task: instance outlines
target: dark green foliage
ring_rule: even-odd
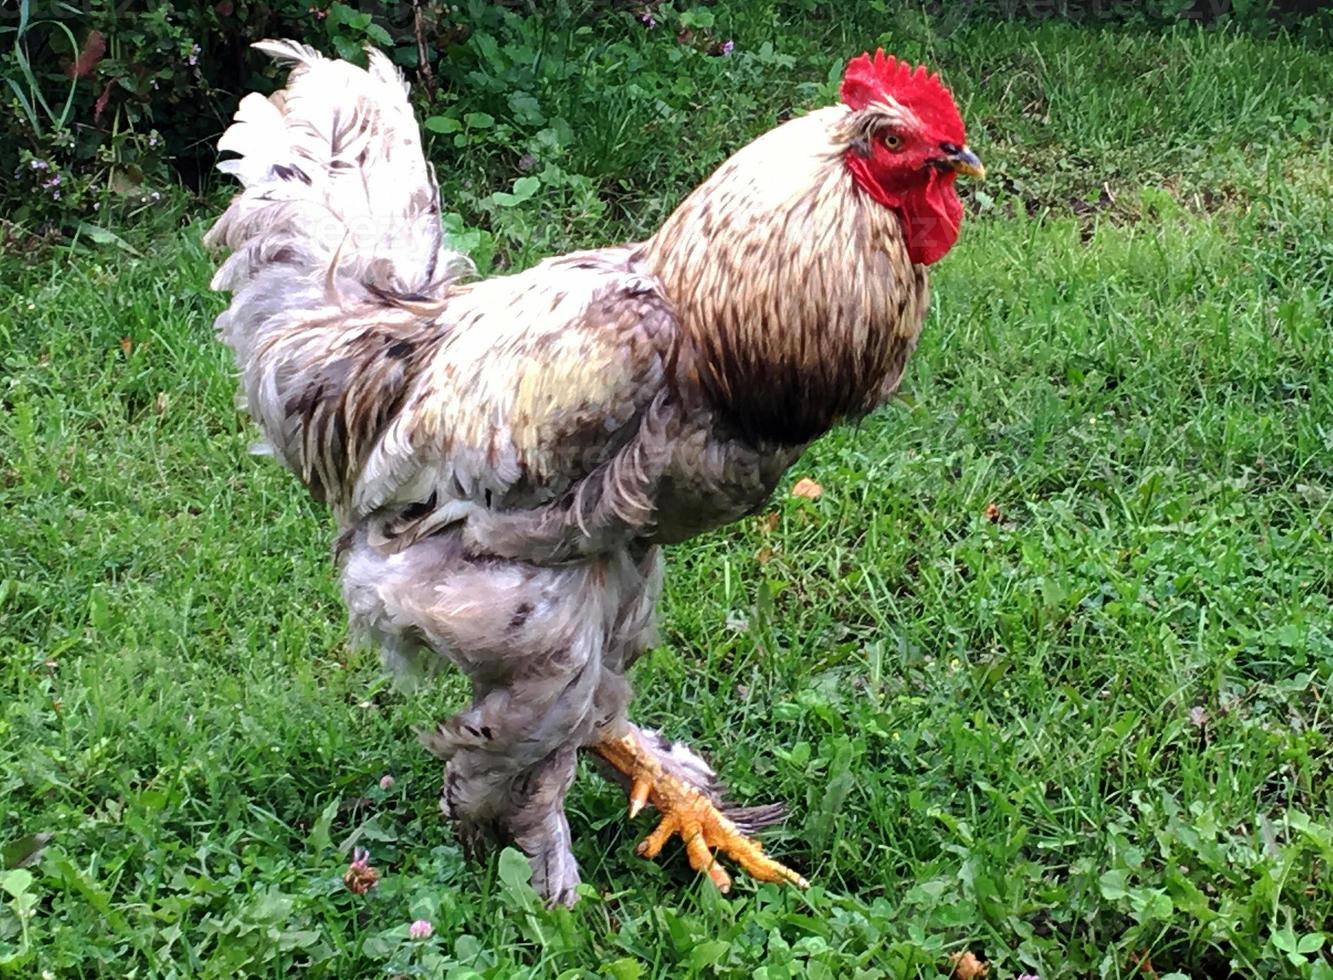
[[[131,4],[109,0],[9,0],[0,27],[0,99],[12,110],[0,115],[0,172],[15,177],[0,194],[5,216],[27,230],[55,227],[70,232],[81,220],[105,224],[136,217],[179,183],[193,189],[208,185],[215,142],[244,90],[270,87],[275,72],[247,48],[264,37],[294,37],[353,60],[369,42],[387,50],[415,82],[423,110],[488,116],[502,126],[489,141],[542,136],[541,149],[568,136],[572,118],[584,116],[576,146],[587,156],[565,171],[593,180],[618,175],[622,160],[607,152],[626,128],[661,127],[664,149],[676,138],[660,108],[684,109],[698,94],[680,88],[699,68],[654,75],[646,52],[660,36],[679,37],[682,57],[718,55],[729,36],[753,25],[776,52],[787,47],[772,28],[787,23],[820,24],[826,32],[874,34],[886,23],[929,16],[935,32],[998,21],[1058,19],[1097,24],[1227,23],[1266,33],[1282,25],[1309,32],[1329,25],[1327,13],[1317,18],[1314,3],[1201,0],[1154,0],[1150,3],[1004,0],[925,5],[877,0],[847,4],[800,0],[723,0],[709,7],[649,0],[565,0],[539,5],[484,0],[399,2],[395,0],[224,0]],[[526,156],[512,141],[506,159],[469,153],[468,166],[513,166]],[[638,202],[609,191],[610,206],[631,210]],[[550,109],[586,104],[592,112],[553,114]],[[579,195],[588,189],[576,179],[567,190]]]
[[[5,52],[0,61],[0,76],[9,83],[2,97],[16,109],[0,118],[0,173],[18,170],[22,179],[6,192],[6,211],[16,220],[32,225],[48,218],[66,221],[91,218],[93,204],[135,205],[156,190],[160,196],[177,177],[196,185],[213,161],[212,144],[229,119],[241,91],[264,81],[253,72],[258,63],[246,49],[254,41],[273,36],[298,36],[322,47],[354,54],[367,42],[390,47],[395,39],[382,25],[392,25],[402,39],[404,11],[411,28],[411,5],[365,0],[354,9],[342,3],[311,3],[306,0],[220,0],[204,3],[160,2],[129,4],[112,0],[92,0],[76,5],[58,1],[19,0],[6,6]],[[62,182],[53,188],[49,180],[58,173]]]

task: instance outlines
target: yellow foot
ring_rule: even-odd
[[[728,892],[732,882],[727,872],[714,858],[714,851],[725,854],[750,876],[761,881],[790,883],[802,888],[808,887],[807,879],[764,854],[761,844],[743,833],[706,794],[684,779],[665,770],[659,759],[635,730],[628,735],[594,744],[591,749],[630,779],[629,816],[635,817],[649,802],[663,815],[659,824],[637,848],[637,854],[649,859],[655,858],[673,835],[679,834],[685,846],[690,864],[697,871],[707,873],[722,893]]]

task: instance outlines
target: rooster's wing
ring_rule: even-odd
[[[251,405],[271,436],[279,432],[278,454],[320,495],[332,503],[345,526],[366,525],[375,546],[395,551],[450,523],[467,519],[478,527],[505,520],[513,537],[515,518],[531,523],[532,542],[505,550],[542,558],[587,547],[564,539],[564,527],[584,538],[607,519],[638,526],[651,522],[651,502],[645,494],[655,466],[646,432],[667,416],[668,376],[678,341],[676,318],[656,279],[640,267],[629,249],[608,249],[552,259],[524,273],[456,287],[431,305],[391,299],[364,311],[342,311],[337,324],[319,312],[292,317],[268,336],[261,370],[248,387]]]

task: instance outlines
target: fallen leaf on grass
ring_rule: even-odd
[[[979,959],[970,951],[965,951],[949,954],[953,965],[951,976],[957,980],[978,980],[989,975],[989,964]]]
[[[987,504],[984,510],[984,515],[987,520],[993,523],[998,522],[1001,518],[1001,512],[996,504],[992,502]]]
[[[792,487],[791,496],[814,500],[818,500],[822,495],[824,491],[821,485],[812,479],[808,478],[802,478]]]

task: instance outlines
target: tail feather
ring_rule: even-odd
[[[292,306],[323,305],[345,306],[379,294],[434,295],[468,269],[465,257],[448,249],[442,235],[437,183],[424,155],[402,76],[381,52],[369,52],[369,70],[325,58],[309,47],[290,41],[263,41],[254,47],[293,66],[286,87],[268,99],[253,93],[243,99],[218,148],[237,155],[218,164],[220,169],[237,177],[244,187],[205,238],[205,244],[234,252],[214,276],[213,287],[241,293],[262,278],[267,288],[284,287]],[[233,316],[223,327],[226,340],[229,332],[263,329],[260,323],[238,324]]]
[[[390,309],[385,297],[434,302],[471,267],[463,256],[448,249],[443,239],[437,184],[424,156],[402,76],[382,54],[370,51],[369,70],[326,58],[295,42],[264,41],[255,47],[293,66],[285,88],[268,98],[248,94],[218,145],[235,156],[219,164],[243,185],[204,240],[207,245],[232,251],[213,278],[213,288],[233,292],[232,304],[215,321],[220,337],[235,351],[247,404],[273,451],[321,497],[340,507],[362,446],[357,435],[376,429],[378,416],[349,421],[346,403],[358,386],[375,386],[381,397],[370,406],[389,405],[403,393],[418,360],[383,356],[383,337],[410,334],[418,321],[411,309]]]

